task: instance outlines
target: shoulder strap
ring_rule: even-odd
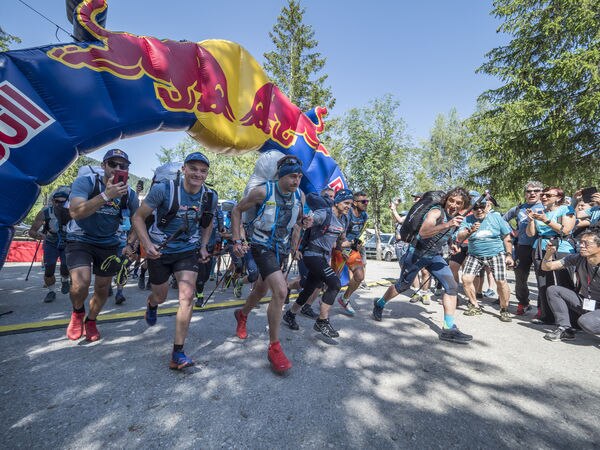
[[[48,207],[44,209],[44,218],[43,233],[47,233],[49,230],[49,226],[51,218],[50,217],[50,207]]]
[[[255,220],[261,216],[264,211],[266,203],[270,198],[273,193],[273,182],[270,181],[265,184],[266,193],[265,198],[262,203],[259,207],[258,209],[254,220]]]
[[[164,229],[174,218],[177,214],[180,204],[180,178],[179,173],[175,180],[170,180],[169,183],[170,188],[169,203],[169,208],[166,214],[157,220],[157,225],[159,229]]]

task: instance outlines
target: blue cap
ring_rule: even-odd
[[[127,154],[123,151],[119,149],[112,149],[108,151],[107,152],[103,158],[103,162],[109,159],[114,158],[121,158],[125,160],[130,164],[131,163],[129,159]]]
[[[198,161],[203,163],[210,167],[210,163],[208,159],[203,153],[199,152],[193,152],[186,157],[184,161],[184,164],[192,161]]]
[[[353,200],[354,196],[351,190],[347,189],[340,189],[335,195],[334,199],[334,203],[337,204],[344,201],[349,200]]]

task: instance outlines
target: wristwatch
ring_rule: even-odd
[[[233,242],[234,246],[236,244],[240,244],[240,245],[244,242],[240,239],[236,239],[238,240],[234,240]]]

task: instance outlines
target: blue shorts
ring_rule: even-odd
[[[396,291],[400,293],[409,289],[412,283],[422,268],[425,268],[440,282],[447,295],[457,295],[458,291],[458,286],[450,269],[447,263],[442,256],[438,254],[430,255],[421,255],[416,252],[414,247],[411,246],[404,256],[402,271],[400,277],[394,285]]]

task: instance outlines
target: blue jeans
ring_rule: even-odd
[[[431,254],[421,255],[416,252],[414,247],[410,246],[403,259],[402,264],[402,271],[399,278],[394,285],[395,288],[398,293],[408,290],[421,269],[425,268],[440,282],[446,294],[456,296],[458,292],[458,286],[447,263],[441,255],[437,254],[429,255]]]

